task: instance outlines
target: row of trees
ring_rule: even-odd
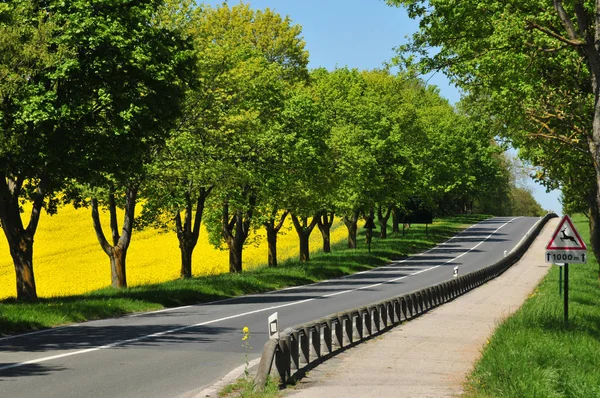
[[[565,2],[558,0],[543,2],[531,0],[508,1],[462,0],[459,7],[454,0],[387,0],[389,4],[406,7],[410,16],[420,20],[420,28],[409,44],[400,47],[398,62],[419,71],[444,70],[456,84],[468,93],[471,114],[477,114],[490,130],[511,141],[524,158],[540,168],[536,177],[550,189],[560,187],[563,193],[563,204],[567,212],[583,212],[589,216],[591,245],[596,258],[600,261],[600,39],[600,3],[581,0]],[[436,55],[428,52],[432,47],[441,49]]]
[[[308,57],[299,26],[269,10],[255,11],[245,5],[200,8],[189,1],[128,0],[58,1],[18,0],[0,4],[0,172],[0,223],[8,241],[16,272],[18,299],[36,298],[32,244],[42,209],[54,214],[61,200],[91,207],[92,219],[99,243],[110,259],[113,287],[126,287],[126,254],[135,226],[152,225],[176,230],[181,251],[181,277],[192,276],[192,254],[204,221],[213,244],[229,249],[231,272],[243,271],[242,250],[253,228],[265,228],[269,245],[268,265],[277,266],[277,234],[289,216],[299,237],[300,260],[309,261],[309,238],[316,226],[322,232],[324,252],[330,251],[329,232],[335,216],[342,217],[348,230],[348,245],[355,248],[359,218],[375,217],[385,238],[388,219],[395,215],[397,223],[408,199],[418,196],[423,203],[442,212],[464,211],[479,206],[489,210],[510,192],[509,176],[500,149],[482,123],[449,105],[434,89],[405,74],[392,75],[388,70],[307,70]],[[102,229],[101,209],[109,210],[110,236]],[[27,226],[22,222],[23,203],[32,203]],[[135,220],[135,208],[142,201],[142,215]],[[125,210],[120,227],[116,211]]]

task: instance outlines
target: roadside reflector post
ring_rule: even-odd
[[[453,277],[455,278],[458,277],[458,266],[455,266],[454,269]]]
[[[272,338],[279,339],[278,313],[276,312],[274,313],[268,317],[268,330],[269,338]]]

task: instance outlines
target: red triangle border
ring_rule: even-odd
[[[546,247],[547,251],[555,250],[564,251],[586,251],[587,249],[585,243],[580,236],[577,230],[573,224],[569,216],[566,214],[558,225]],[[578,243],[580,247],[561,247],[553,245],[555,242],[557,236],[563,226],[567,222],[574,233]]]

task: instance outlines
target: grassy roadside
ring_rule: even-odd
[[[569,326],[565,326],[563,320],[563,298],[558,291],[559,269],[554,265],[549,273],[530,296],[521,309],[503,323],[491,338],[467,383],[465,397],[519,397],[600,397],[600,288],[598,280],[598,265],[589,249],[588,254],[588,264],[573,264],[569,266]],[[583,239],[589,243],[589,231],[586,217],[576,216],[573,220]]]
[[[363,239],[359,239],[359,248],[354,250],[345,249],[345,242],[334,246],[331,254],[318,253],[312,256],[310,262],[303,264],[296,261],[288,261],[276,268],[265,267],[239,274],[226,274],[140,286],[119,290],[108,288],[81,295],[56,298],[45,298],[33,303],[23,303],[10,299],[0,301],[0,335],[5,335],[89,320],[113,317],[129,313],[156,310],[163,308],[211,301],[305,284],[355,273],[386,264],[393,259],[422,251],[453,236],[462,229],[487,217],[476,215],[468,215],[436,220],[433,226],[429,226],[429,234],[425,235],[425,226],[415,225],[405,234],[389,234],[386,240],[374,238],[369,253]]]

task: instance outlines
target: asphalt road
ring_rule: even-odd
[[[177,397],[211,384],[246,361],[241,339],[243,326],[248,326],[251,332],[249,360],[257,358],[267,338],[266,329],[267,317],[277,310],[281,329],[320,318],[333,313],[362,306],[451,279],[456,265],[461,273],[467,273],[494,263],[503,257],[504,250],[511,251],[539,218],[519,217],[489,219],[473,226],[446,242],[428,251],[374,270],[316,284],[200,305],[182,307],[144,314],[90,322],[0,339],[0,398],[39,397]]]

